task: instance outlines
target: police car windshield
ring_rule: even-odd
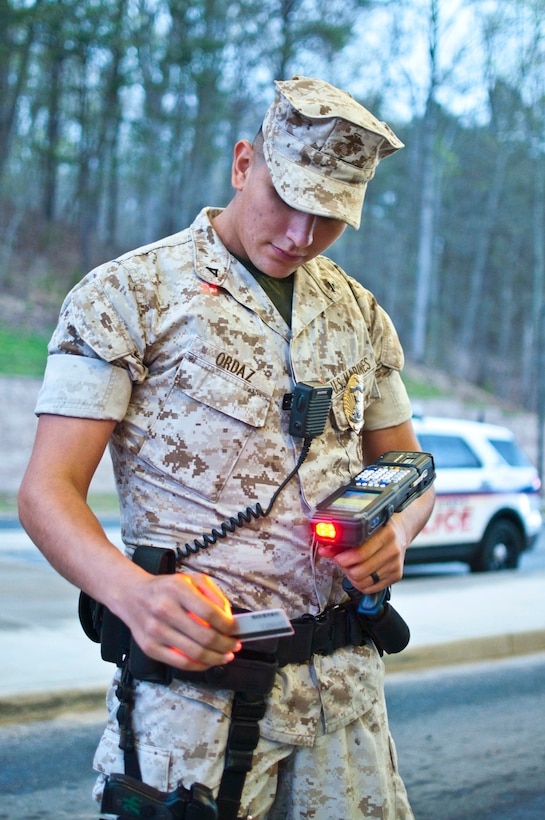
[[[481,461],[465,441],[461,437],[446,435],[422,433],[417,436],[424,451],[433,453],[436,469],[446,468],[456,469],[477,468],[483,467]]]
[[[520,449],[514,441],[502,439],[493,439],[489,438],[490,443],[498,452],[505,461],[512,467],[522,467],[531,466],[531,462],[524,452]]]

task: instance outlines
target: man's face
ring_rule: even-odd
[[[255,153],[248,143],[243,143],[238,155],[235,149],[235,161],[234,182],[237,189],[235,217],[232,221],[232,236],[229,248],[237,255],[250,260],[261,271],[274,278],[283,278],[289,275],[297,268],[322,253],[339,238],[347,226],[339,220],[308,214],[290,207],[280,197],[273,186],[265,160],[259,152]]]

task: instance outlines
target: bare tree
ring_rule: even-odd
[[[35,25],[42,0],[36,0],[33,6],[14,7],[8,0],[0,0],[0,180],[7,160],[16,126],[17,113],[28,74],[32,47],[35,37]]]

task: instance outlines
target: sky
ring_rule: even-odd
[[[385,3],[362,13],[357,35],[349,50],[347,64],[352,68],[341,80],[346,88],[362,100],[377,90],[384,94],[383,113],[394,121],[406,122],[423,111],[430,84],[430,9],[434,0],[409,0],[405,3]],[[437,101],[455,115],[478,123],[488,118],[488,105],[485,60],[482,33],[482,20],[497,11],[500,25],[493,42],[495,75],[516,75],[521,54],[536,30],[530,13],[524,11],[524,4],[496,2],[492,0],[437,0],[438,16],[436,47]],[[352,71],[354,64],[358,66],[357,72]]]

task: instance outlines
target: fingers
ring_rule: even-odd
[[[235,638],[219,633],[202,619],[190,612],[182,614],[176,625],[161,626],[160,643],[161,660],[178,668],[202,670],[211,666],[218,666],[232,661],[241,646],[240,642]]]
[[[326,549],[319,548],[320,554],[324,557],[331,558],[345,573],[352,585],[361,591],[367,593],[377,592],[399,581],[403,574],[403,553],[397,541],[395,529],[386,525],[361,546],[345,550],[335,554]]]
[[[355,563],[342,568],[353,586],[365,593],[371,593],[380,591],[398,582],[402,578],[402,573],[397,562],[378,564],[376,560],[372,562]],[[378,571],[371,569],[372,566],[376,567],[380,567]]]
[[[151,576],[147,586],[144,604],[131,628],[135,639],[145,653],[158,660],[182,669],[199,670],[230,662],[241,646],[237,638],[231,634],[234,625],[229,602],[211,579],[203,575],[179,573],[174,575]]]
[[[231,609],[229,601],[223,594],[219,588],[209,576],[202,574],[188,574],[182,573],[178,577],[197,590],[207,599],[214,604],[227,616],[231,618]]]

